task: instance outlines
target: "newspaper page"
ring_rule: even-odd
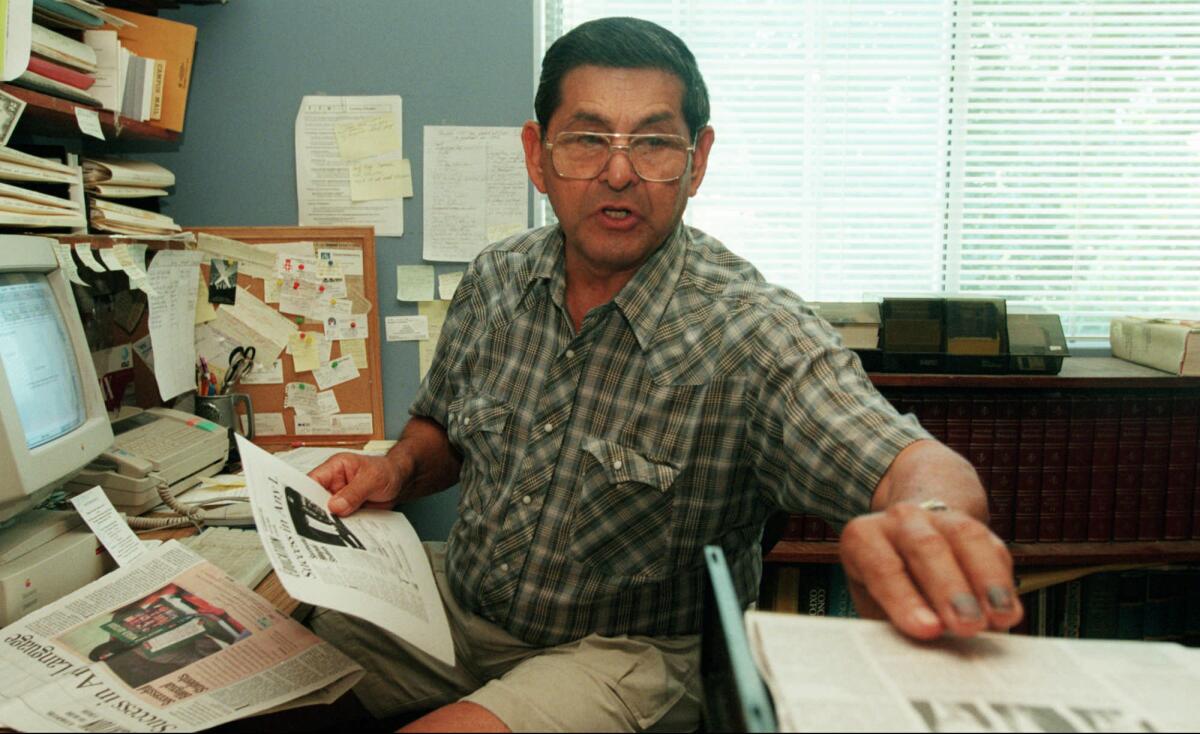
[[[454,665],[453,643],[447,618],[428,558],[414,529],[403,514],[387,510],[361,509],[344,519],[330,514],[326,508],[329,495],[316,481],[237,434],[236,438],[247,482],[254,519],[268,555],[284,589],[296,600],[326,607],[360,617],[405,640],[447,664]]]
[[[0,725],[23,731],[118,731],[161,732],[194,731],[271,710],[333,701],[361,679],[362,670],[342,653],[178,542],[171,540],[135,561],[0,630]]]
[[[1125,732],[1200,731],[1200,651],[1173,643],[1051,638],[985,633],[972,638],[947,638],[923,643],[908,638],[885,622],[751,611],[744,615],[752,653],[774,699],[779,729],[786,731],[850,731]]]

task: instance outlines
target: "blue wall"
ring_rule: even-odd
[[[412,161],[415,197],[404,200],[404,236],[376,238],[379,306],[373,327],[382,337],[384,316],[416,313],[415,304],[395,301],[395,265],[422,263],[422,129],[428,125],[518,126],[533,116],[533,3],[528,0],[237,0],[225,5],[190,5],[160,13],[162,17],[198,26],[198,42],[182,142],[169,145],[138,143],[107,145],[105,149],[155,159],[175,172],[178,182],[162,210],[184,226],[278,226],[298,223],[293,131],[300,100],[305,95],[400,95],[403,99],[403,154]],[[404,425],[417,385],[417,343],[381,341],[387,437],[395,437]],[[422,538],[444,539],[455,514],[456,490],[417,502],[405,509]],[[437,271],[462,270],[463,264],[443,263]]]

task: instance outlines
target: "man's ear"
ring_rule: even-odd
[[[688,188],[688,197],[695,196],[705,175],[709,152],[716,137],[712,126],[706,126],[698,132],[692,157],[692,165]]]
[[[546,190],[543,165],[546,152],[542,142],[540,126],[534,121],[530,120],[523,125],[521,133],[522,144],[524,148],[527,171],[530,179],[539,192],[545,194]]]

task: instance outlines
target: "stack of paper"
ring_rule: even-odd
[[[175,178],[172,172],[158,164],[148,161],[107,157],[83,158],[82,164],[84,187],[88,197],[91,224],[98,230],[122,234],[142,235],[149,234],[168,234],[182,230],[170,217],[134,204],[136,200],[167,196],[167,187],[174,186]],[[114,199],[128,200],[118,204]]]
[[[81,175],[79,167],[0,146],[0,226],[30,228],[83,228],[86,222],[82,205],[63,196],[70,184],[79,184]]]

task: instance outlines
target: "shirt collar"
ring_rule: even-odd
[[[685,262],[688,238],[687,231],[681,223],[651,255],[614,299],[613,303],[623,313],[642,349],[649,349],[660,319],[668,304]],[[565,263],[563,255],[564,241],[561,227],[555,227],[532,255],[527,267],[522,298],[527,297],[535,282],[547,281],[549,295],[556,304],[565,308]]]
[[[624,315],[643,350],[649,349],[661,317],[672,297],[686,258],[688,234],[681,222],[666,240],[647,260],[616,296],[614,302]]]

